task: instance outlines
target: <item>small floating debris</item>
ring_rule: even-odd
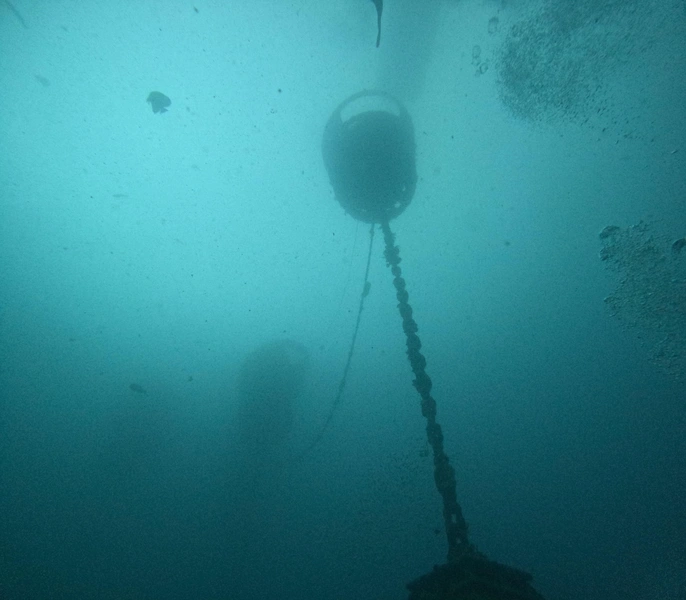
[[[162,113],[167,112],[167,107],[171,106],[171,100],[167,96],[160,92],[156,91],[151,91],[146,101],[151,104],[152,109],[154,113]]]
[[[686,237],[678,239],[674,241],[671,247],[672,253],[674,255],[678,255],[686,245]]]

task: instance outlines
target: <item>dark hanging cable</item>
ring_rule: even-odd
[[[409,303],[409,296],[400,266],[399,248],[394,245],[394,236],[387,221],[381,224],[385,242],[385,257],[394,277],[393,283],[396,289],[396,295],[406,337],[407,355],[415,377],[413,384],[421,398],[421,409],[427,423],[426,427],[427,439],[433,451],[434,473],[435,483],[443,502],[443,512],[448,545],[448,562],[456,562],[471,549],[468,539],[467,526],[460,507],[457,501],[455,473],[444,450],[442,430],[436,419],[436,403],[431,394],[432,382],[425,370],[426,360],[420,351],[421,342],[417,334],[418,327],[412,316],[412,309]]]
[[[342,377],[340,381],[337,393],[325,421],[317,435],[307,448],[300,454],[297,460],[301,460],[316,447],[323,437],[341,400],[351,364],[365,300],[369,292],[371,285],[368,280],[374,237],[374,224],[370,228],[370,238],[368,254],[363,284],[354,331]]]

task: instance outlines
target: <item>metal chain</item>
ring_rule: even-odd
[[[421,398],[421,411],[427,422],[426,428],[427,438],[433,452],[435,484],[443,502],[443,512],[448,545],[448,562],[456,562],[472,549],[468,540],[467,524],[464,519],[461,508],[457,501],[455,473],[444,450],[442,429],[436,420],[436,403],[431,394],[432,381],[425,370],[426,360],[420,351],[421,342],[417,333],[418,327],[412,316],[412,309],[409,303],[409,296],[400,266],[399,248],[394,245],[394,236],[387,221],[381,224],[385,242],[385,257],[394,277],[393,283],[396,289],[396,296],[406,338],[407,354],[415,378],[413,384]]]

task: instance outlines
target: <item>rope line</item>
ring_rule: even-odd
[[[346,362],[336,395],[325,421],[317,435],[310,444],[299,456],[295,462],[298,462],[311,452],[319,443],[323,437],[327,429],[342,398],[351,364],[360,324],[365,300],[369,292],[371,285],[368,280],[374,237],[374,225],[372,224],[370,228],[370,240],[365,272],[354,331],[348,353]]]

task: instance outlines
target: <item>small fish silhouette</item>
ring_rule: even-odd
[[[136,383],[131,383],[129,387],[130,390],[134,392],[147,395],[147,391],[140,385]]]

